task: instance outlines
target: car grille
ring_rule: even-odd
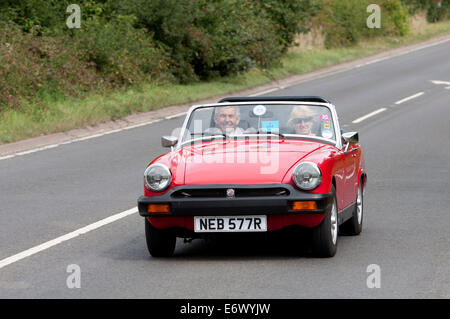
[[[175,198],[211,198],[209,197],[223,198],[227,197],[227,190],[230,188],[208,188],[206,189],[181,189],[174,192],[171,196]],[[288,196],[290,193],[288,189],[281,187],[271,187],[267,188],[233,188],[234,192],[234,197],[258,197],[267,196],[265,197],[274,196]]]

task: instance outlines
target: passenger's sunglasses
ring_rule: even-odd
[[[300,124],[302,122],[309,122],[313,120],[313,117],[311,116],[307,117],[297,118],[292,119],[292,123],[295,124]]]

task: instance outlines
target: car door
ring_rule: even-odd
[[[356,198],[357,187],[358,169],[357,170],[358,157],[359,151],[360,153],[359,145],[355,144],[349,146],[348,150],[344,154],[344,181],[345,188],[344,195],[344,207],[348,207],[350,205],[355,202]]]

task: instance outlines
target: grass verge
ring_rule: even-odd
[[[122,118],[133,113],[144,112],[158,109],[166,106],[193,102],[215,96],[249,88],[292,75],[310,72],[325,67],[360,58],[402,46],[424,41],[433,37],[445,34],[450,34],[450,19],[439,23],[428,24],[404,37],[383,37],[362,41],[356,46],[328,50],[324,49],[300,50],[286,54],[282,61],[282,66],[263,71],[255,70],[236,76],[223,78],[209,82],[194,83],[186,85],[176,85],[156,86],[151,84],[120,90],[99,92],[83,99],[69,98],[53,95],[45,96],[41,103],[23,103],[20,111],[16,110],[5,110],[0,115],[0,143],[7,143],[41,135],[54,133]]]

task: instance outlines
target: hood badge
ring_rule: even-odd
[[[228,190],[227,188],[226,194],[228,198],[234,197],[235,195],[235,190],[231,188],[229,188]]]

